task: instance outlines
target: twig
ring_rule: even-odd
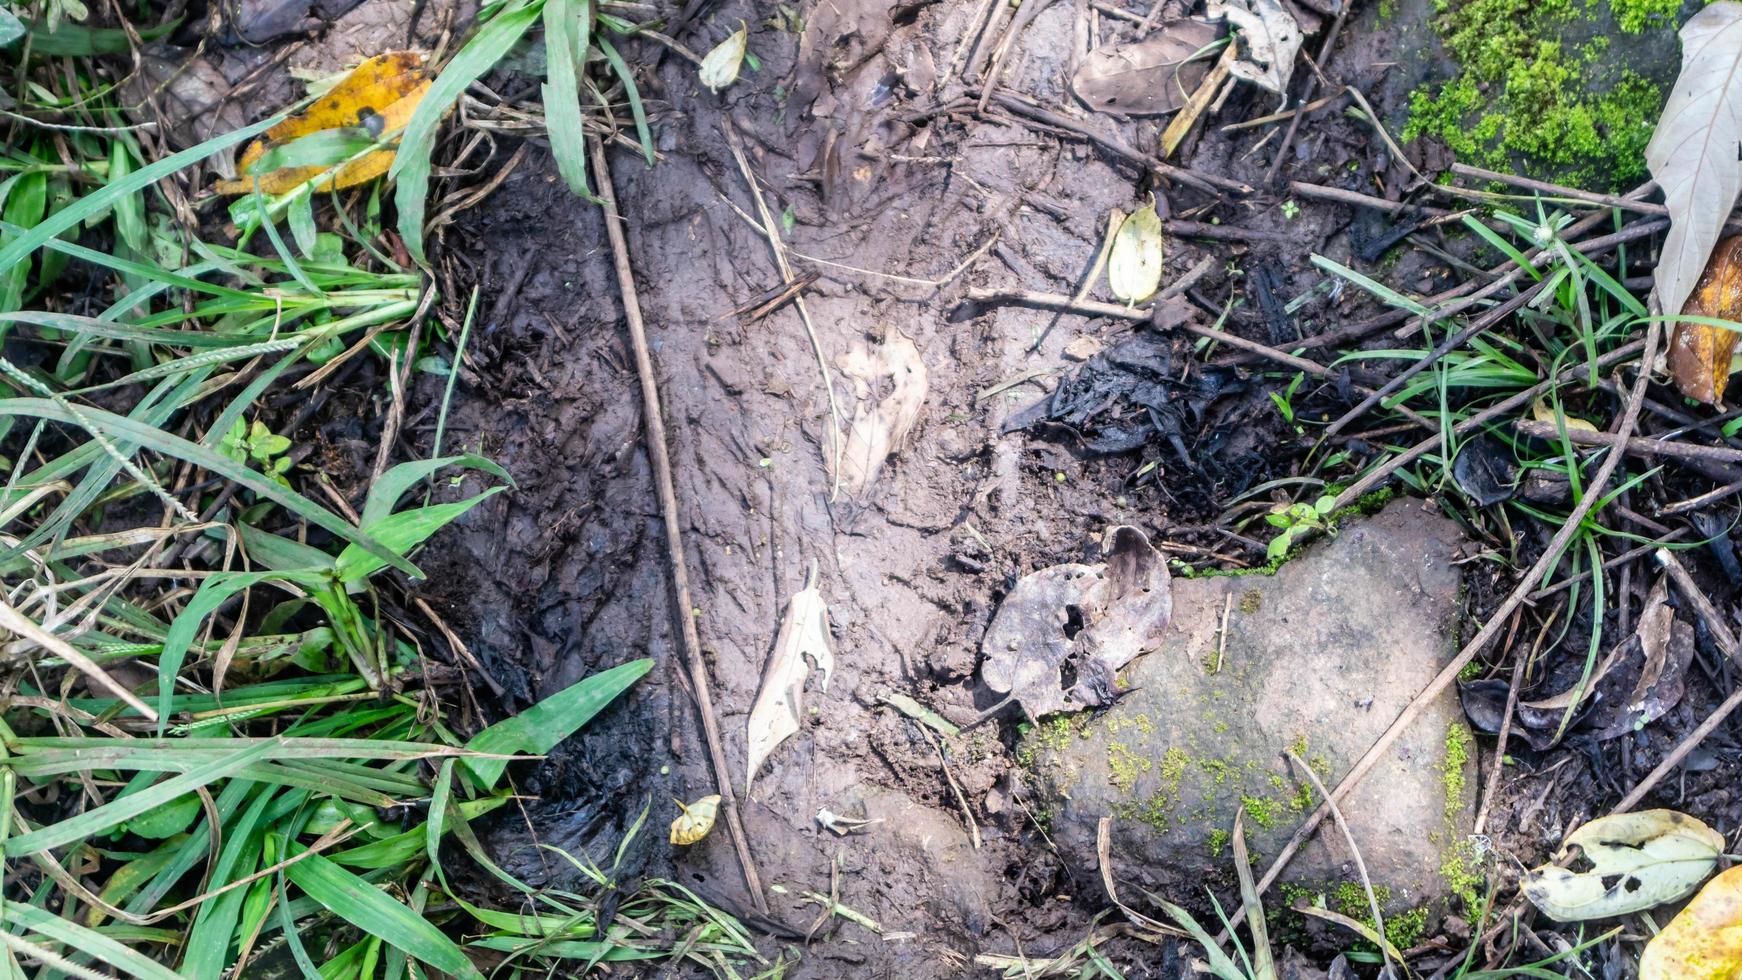
[[[1284,161],[1289,153],[1301,122],[1308,108],[1306,103],[1316,92],[1320,77],[1316,73],[1309,77],[1304,88],[1301,101],[1293,111],[1292,118],[1265,180],[1265,186],[1274,186]],[[1318,61],[1323,62],[1328,58],[1344,24],[1349,8],[1353,6],[1352,0],[1344,0],[1330,29],[1320,47]]]
[[[809,339],[823,379],[831,416],[830,431],[831,457],[830,471],[832,500],[838,495],[842,458],[841,435],[842,418],[832,383],[832,378],[827,361],[801,292],[792,299]],[[731,120],[727,118],[721,126],[729,148],[748,186],[762,220],[762,226],[774,256],[776,266],[784,281],[790,285],[796,278],[786,258],[784,247],[775,231],[775,224],[743,149],[742,140]]]
[[[157,712],[134,694],[131,690],[114,680],[94,661],[85,656],[63,639],[47,631],[20,613],[4,599],[0,597],[0,628],[29,641],[61,659],[82,673],[92,685],[108,692],[122,701],[144,718],[153,722],[160,721]]]
[[[1622,439],[1611,433],[1568,427],[1565,433],[1566,440],[1576,445],[1613,447],[1619,445],[1629,454],[1646,457],[1661,457],[1722,463],[1742,463],[1742,450],[1727,447],[1665,441],[1653,438],[1633,437]],[[1554,422],[1519,419],[1512,424],[1520,434],[1541,439],[1556,440],[1561,437],[1560,427]]]
[[[973,816],[965,795],[951,772],[941,744],[922,723],[918,728],[923,738],[929,743],[936,753],[947,782],[959,807],[970,832],[972,846],[976,851],[981,848],[982,842],[979,827]]]
[[[707,672],[694,615],[686,561],[671,470],[660,398],[607,160],[602,143],[595,141],[591,148],[604,217],[641,386],[647,449],[652,462],[663,520],[675,603],[693,694],[697,704],[715,778],[716,787],[752,902],[760,913],[767,914],[768,908],[744,831],[719,732]]]
[[[1494,640],[1508,618],[1562,556],[1564,549],[1582,529],[1584,519],[1598,503],[1623,459],[1623,453],[1608,454],[1582,496],[1542,553],[1474,638],[1420,691],[1342,780],[1322,805],[1309,816],[1275,858],[1258,885],[1260,893],[1274,881],[1332,808],[1346,797],[1377,762],[1386,757],[1391,746],[1441,692],[1454,682],[1462,669]],[[1623,413],[1617,424],[1617,433],[1624,438],[1634,432],[1651,372],[1642,366],[1629,392]],[[1653,320],[1647,328],[1642,365],[1648,364],[1658,348],[1662,323]],[[1237,911],[1229,921],[1240,919]]]
[[[1291,181],[1287,186],[1291,193],[1300,196],[1332,201],[1356,207],[1366,207],[1391,213],[1407,213],[1438,217],[1450,213],[1440,209],[1404,202],[1396,202],[1350,190],[1301,181]]]
[[[1476,179],[1493,181],[1540,192],[1557,197],[1572,199],[1607,207],[1654,215],[1665,215],[1669,213],[1666,206],[1629,197],[1593,193],[1522,176],[1498,172],[1454,162],[1449,170],[1455,175]],[[1648,183],[1646,193],[1656,185]]]
[[[1528,654],[1516,658],[1509,688],[1507,703],[1498,734],[1491,769],[1483,791],[1476,818],[1472,829],[1474,834],[1482,833],[1498,787],[1513,720],[1526,667],[1535,653],[1535,647]],[[1522,612],[1521,606],[1514,614],[1514,629]]]
[[[1165,129],[1160,140],[1162,160],[1169,158],[1200,117],[1223,84],[1227,82],[1237,58],[1236,45],[1230,41],[1225,47],[1217,61]]]

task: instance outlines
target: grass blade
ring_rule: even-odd
[[[285,868],[285,875],[309,896],[345,921],[445,973],[468,980],[482,980],[482,975],[459,947],[416,912],[389,897],[371,884],[347,871],[317,853]],[[294,844],[291,849],[293,856],[307,849]]]
[[[6,919],[95,958],[118,971],[145,980],[180,980],[178,974],[96,930],[81,926],[32,905],[7,900],[0,904]]]
[[[467,743],[467,749],[492,755],[519,752],[542,755],[582,726],[626,689],[651,669],[653,662],[650,658],[642,658],[596,673],[532,706],[520,714],[483,729]],[[486,788],[493,787],[506,767],[507,759],[467,757],[464,763]]]

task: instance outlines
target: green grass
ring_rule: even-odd
[[[608,110],[621,92],[646,146],[646,120],[623,58],[590,28],[596,19],[621,34],[633,28],[595,15],[586,0],[491,5],[403,136],[397,216],[384,206],[384,186],[235,199],[236,242],[207,241],[181,222],[163,181],[214,153],[239,147],[275,119],[151,160],[125,124],[105,54],[126,51],[125,35],[75,23],[29,24],[22,40],[1,52],[14,134],[0,158],[0,548],[0,665],[10,697],[0,721],[1,962],[8,976],[217,977],[248,974],[270,959],[308,978],[587,972],[604,963],[681,958],[725,976],[760,958],[742,927],[674,881],[624,881],[623,855],[566,855],[584,889],[534,889],[495,865],[472,825],[513,802],[509,758],[548,752],[651,669],[647,659],[608,668],[488,728],[449,711],[417,632],[392,615],[427,541],[513,481],[496,463],[467,451],[403,462],[354,492],[355,515],[310,491],[320,474],[270,405],[360,356],[448,375],[441,416],[453,394],[454,343],[435,319],[417,322],[435,286],[419,267],[396,264],[388,226],[396,217],[409,252],[419,261],[433,154],[444,111],[536,21],[576,28],[576,67],[597,49],[613,87],[577,70],[579,86]],[[505,909],[487,906],[449,884],[455,862],[473,864],[520,898]],[[349,137],[287,146],[277,163],[354,157],[380,144]],[[579,144],[579,118],[546,99],[560,160]],[[604,897],[625,891],[608,927],[599,918]],[[76,127],[21,122],[42,115]]]

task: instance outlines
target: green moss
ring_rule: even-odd
[[[1267,830],[1276,826],[1279,821],[1283,805],[1274,800],[1265,798],[1242,795],[1241,804],[1246,813],[1259,828]]]
[[[1040,762],[1044,753],[1061,751],[1074,735],[1086,732],[1087,719],[1069,715],[1059,715],[1031,727],[1025,726],[1018,729],[1022,736],[1015,759],[1022,767],[1031,769]]]
[[[1114,787],[1124,793],[1129,793],[1135,786],[1140,774],[1152,770],[1152,762],[1147,758],[1139,756],[1122,742],[1114,742],[1109,744],[1107,752],[1107,759],[1109,770],[1109,780]]]
[[[1219,785],[1224,784],[1233,773],[1233,769],[1225,760],[1206,758],[1198,760],[1197,766],[1212,778],[1214,784]]]
[[[1454,721],[1448,728],[1445,741],[1446,757],[1444,762],[1443,777],[1445,793],[1445,811],[1448,819],[1454,818],[1461,808],[1461,801],[1466,785],[1465,767],[1470,757],[1472,737],[1468,729],[1460,722]]]
[[[1389,915],[1385,922],[1385,935],[1392,945],[1400,951],[1408,950],[1419,944],[1426,932],[1428,919],[1428,911],[1426,907],[1418,907]]]
[[[1461,73],[1438,87],[1422,87],[1411,94],[1405,140],[1431,135],[1443,141],[1461,161],[1492,169],[1509,169],[1519,160],[1570,183],[1617,188],[1637,182],[1645,173],[1643,151],[1662,105],[1663,89],[1630,70],[1604,71],[1598,64],[1609,50],[1606,37],[1571,51],[1559,40],[1568,24],[1596,12],[1567,0],[1436,0],[1437,25],[1446,49],[1461,67]],[[1632,33],[1658,27],[1671,28],[1679,0],[1612,0],[1615,23]]]
[[[1209,834],[1208,843],[1212,857],[1220,857],[1228,847],[1232,836],[1228,831],[1217,827]]]
[[[1160,762],[1159,774],[1164,791],[1177,797],[1183,777],[1190,762],[1190,756],[1183,750],[1173,746],[1164,754]]]
[[[1481,908],[1481,894],[1486,884],[1486,879],[1481,867],[1480,859],[1473,845],[1466,841],[1455,841],[1447,848],[1439,871],[1453,895],[1463,902],[1465,916],[1474,916]]]

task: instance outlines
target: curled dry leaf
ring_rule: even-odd
[[[1286,92],[1304,36],[1295,18],[1279,0],[1229,0],[1223,3],[1212,0],[1208,9],[1210,16],[1216,19],[1226,18],[1240,37],[1239,59],[1230,66],[1231,73],[1283,96],[1286,106]]]
[[[871,485],[890,453],[899,447],[917,419],[928,389],[928,374],[914,341],[893,328],[875,349],[861,343],[838,359],[836,363],[853,387],[856,404],[842,451],[840,482],[850,495],[858,496]]]
[[[1583,825],[1567,837],[1555,861],[1526,873],[1521,889],[1530,901],[1553,920],[1565,922],[1621,916],[1687,897],[1710,875],[1725,847],[1725,838],[1695,818],[1676,811],[1661,809],[1606,816]],[[1588,867],[1577,871],[1560,866],[1581,856]]]
[[[385,175],[395,159],[394,149],[376,150],[332,169],[337,160],[319,165],[280,167],[255,176],[250,173],[269,152],[281,152],[295,140],[321,140],[321,133],[339,137],[349,130],[368,134],[366,141],[403,129],[431,84],[419,51],[390,52],[367,60],[322,95],[304,112],[290,117],[267,130],[265,137],[250,144],[239,161],[240,179],[219,181],[213,186],[219,193],[232,195],[253,193],[257,179],[261,194],[280,195],[318,178],[320,187],[347,188]],[[342,153],[344,146],[355,146],[357,139],[332,141],[341,159],[355,154]]]
[[[676,801],[681,811],[680,815],[672,821],[670,829],[670,842],[675,845],[685,846],[696,843],[706,837],[713,827],[722,797],[713,793],[688,804]]]
[[[1736,149],[1742,142],[1742,3],[1716,2],[1704,7],[1684,24],[1679,33],[1682,49],[1681,70],[1645,152],[1649,171],[1664,193],[1671,223],[1655,268],[1655,294],[1661,313],[1680,314],[1703,271],[1742,186],[1742,164]]]
[[[1179,109],[1196,89],[1206,73],[1206,63],[1200,58],[1204,49],[1215,42],[1220,32],[1216,26],[1201,20],[1183,18],[1162,23],[1157,33],[1133,43],[1102,46],[1085,55],[1071,82],[1072,91],[1092,109],[1130,115],[1154,115],[1171,113]]]
[[[825,691],[833,666],[833,656],[828,643],[828,629],[826,605],[816,587],[816,573],[813,565],[807,586],[791,598],[749,718],[746,790],[747,796],[757,772],[775,748],[799,730],[804,686],[809,674],[806,658],[810,658],[822,675],[822,686]]]
[[[1733,867],[1712,879],[1670,923],[1648,943],[1640,961],[1640,980],[1731,980],[1742,975],[1742,867]]]
[[[1735,331],[1703,323],[1679,322],[1675,324],[1668,356],[1672,375],[1679,390],[1685,396],[1707,404],[1717,405],[1725,393],[1738,336]],[[1732,236],[1719,241],[1683,311],[1684,315],[1734,321],[1742,318],[1742,236]]]
[[[1170,579],[1164,558],[1135,526],[1116,526],[1108,532],[1103,548],[1106,561],[1091,565],[1073,563],[1050,566],[1023,577],[1002,603],[984,637],[982,679],[995,691],[1014,694],[1030,718],[1107,704],[1116,699],[1115,673],[1139,655],[1155,647],[1172,614]],[[1078,679],[1069,690],[1064,690],[1061,667],[1070,664]]]
[[[740,28],[705,55],[698,69],[699,81],[712,91],[717,92],[736,81],[747,52],[747,27],[741,23]]]
[[[1115,235],[1108,259],[1109,284],[1114,297],[1130,305],[1146,301],[1158,291],[1163,269],[1163,236],[1161,223],[1153,196],[1149,205],[1132,213],[1124,219]]]

